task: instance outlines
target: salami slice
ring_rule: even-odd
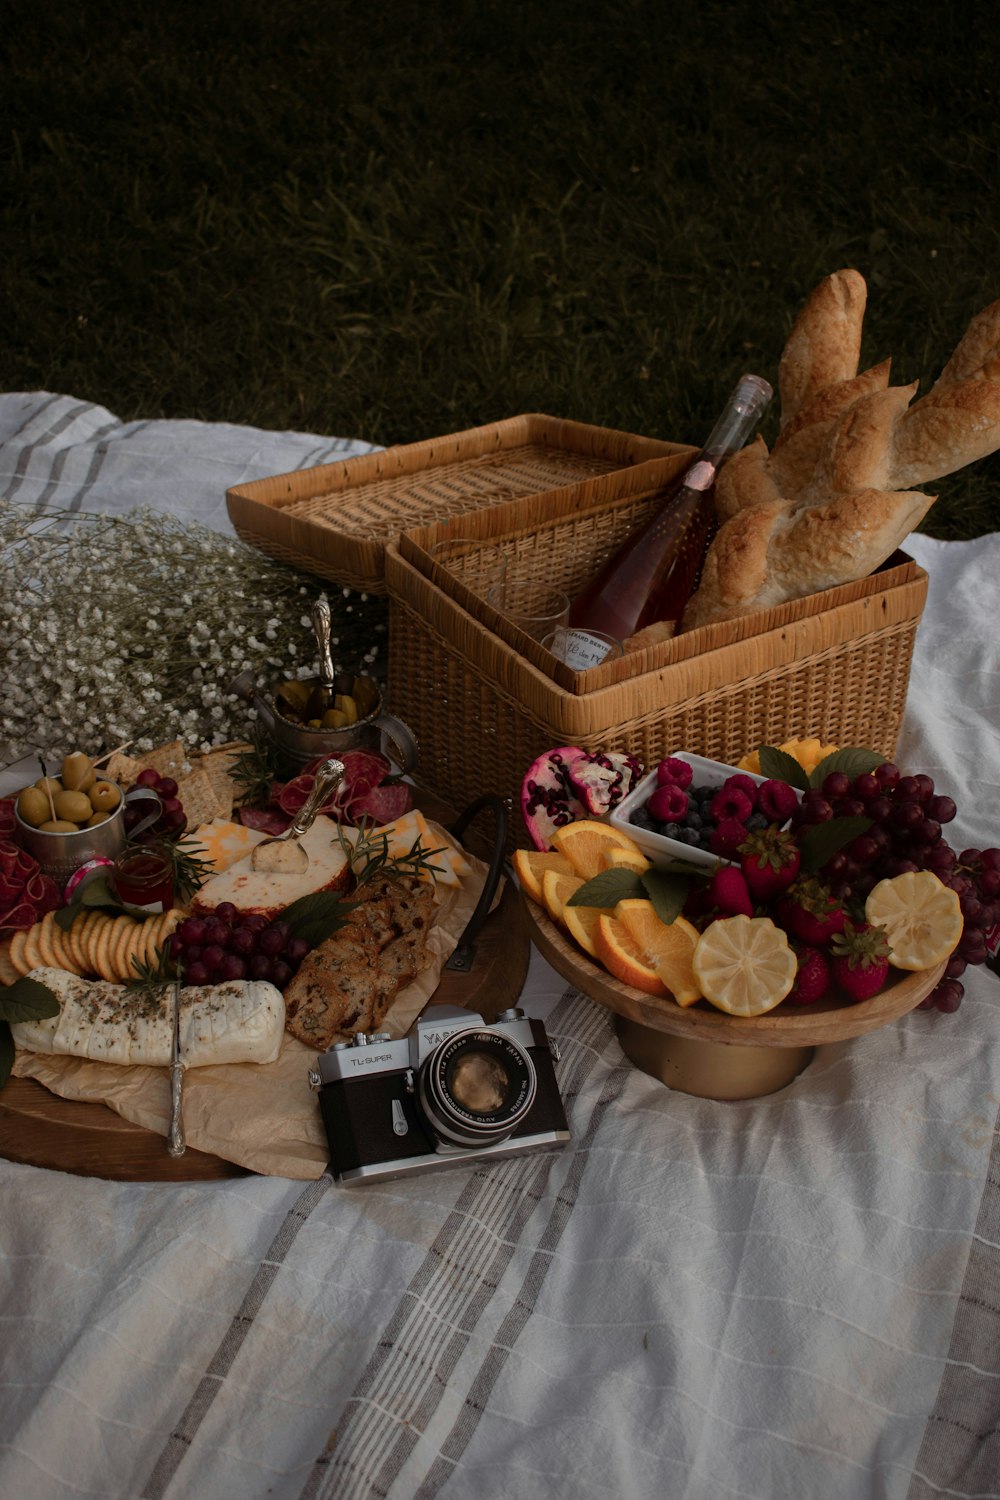
[[[271,836],[284,832],[291,822],[291,817],[274,808],[261,809],[241,808],[239,812],[239,820],[244,826]]]
[[[404,782],[393,782],[374,787],[363,796],[351,799],[348,810],[352,821],[357,825],[366,820],[371,820],[380,825],[391,822],[409,812],[413,806],[412,789]]]

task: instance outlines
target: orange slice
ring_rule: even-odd
[[[651,863],[637,846],[635,849],[623,848],[615,846],[608,849],[604,856],[604,869],[625,868],[640,875],[651,868]]]
[[[545,908],[554,921],[562,922],[564,909],[567,901],[585,882],[582,877],[572,872],[568,874],[554,870],[545,870],[542,879],[542,897]]]
[[[922,971],[933,967],[951,953],[962,935],[964,923],[958,894],[944,885],[932,871],[915,871],[882,880],[871,891],[866,901],[865,914],[868,923],[886,928],[890,950],[890,962],[894,967],[909,971]]]
[[[711,922],[699,939],[693,955],[693,970],[704,997],[719,1009],[735,1016],[755,1016],[765,1014],[779,1004],[791,990],[797,973],[797,961],[784,933],[768,918],[751,918],[740,915]]]
[[[641,853],[636,842],[610,825],[594,819],[581,819],[555,830],[552,836],[552,844],[569,862],[576,873],[586,880],[598,874],[605,868],[604,859],[609,850],[615,847]]]
[[[514,853],[512,864],[523,891],[539,904],[544,904],[542,888],[542,877],[547,870],[568,874],[573,873],[573,867],[565,856],[556,851],[544,852],[519,848]]]
[[[579,905],[567,905],[563,912],[562,922],[566,931],[590,957],[600,960],[596,944],[596,937],[598,922],[602,915],[610,914],[611,909]]]
[[[671,923],[664,923],[648,900],[630,898],[619,902],[612,913],[604,913],[596,923],[595,944],[601,963],[618,979],[648,993],[663,996],[670,994],[684,1007],[700,998],[701,991],[690,965],[698,936],[697,930],[684,918],[679,916]]]

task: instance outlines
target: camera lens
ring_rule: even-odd
[[[417,1083],[418,1098],[424,1114],[434,1133],[449,1144],[473,1147],[492,1144],[509,1136],[527,1114],[534,1101],[537,1084],[534,1066],[528,1054],[512,1039],[490,1030],[468,1030],[446,1039],[428,1056],[420,1070]]]

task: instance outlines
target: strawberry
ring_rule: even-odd
[[[788,997],[791,1002],[801,1005],[813,1004],[824,997],[829,989],[831,977],[827,956],[817,948],[805,945],[795,946],[798,963],[798,970],[795,981]]]
[[[741,871],[734,866],[725,866],[718,869],[713,875],[710,883],[709,892],[714,905],[725,916],[743,915],[753,917],[753,906],[746,880]]]
[[[831,946],[832,959],[831,972],[834,980],[855,1003],[870,998],[883,988],[888,974],[889,944],[885,928],[862,922],[855,924],[848,917],[843,931],[833,938]]]
[[[776,920],[786,931],[807,945],[820,948],[828,945],[836,934],[843,931],[847,915],[843,907],[832,895],[828,887],[813,877],[801,877],[794,882],[777,901]]]
[[[800,868],[801,854],[791,835],[771,826],[750,833],[738,849],[740,864],[752,897],[757,902],[767,901],[789,886],[795,879]]]

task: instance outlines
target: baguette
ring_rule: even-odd
[[[699,587],[689,602],[682,623],[683,630],[775,605],[866,576],[884,562],[922,520],[936,498],[916,488],[1000,449],[1000,300],[975,316],[932,388],[916,401],[917,383],[890,387],[888,359],[857,374],[865,296],[864,280],[855,270],[842,270],[825,279],[810,295],[794,323],[779,365],[780,430],[770,453],[760,437],[731,458],[721,469],[715,492],[720,527],[708,550]]]

